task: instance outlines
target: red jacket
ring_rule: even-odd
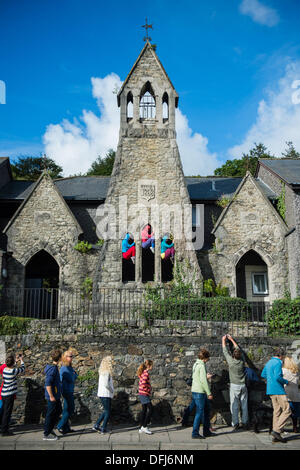
[[[150,396],[151,392],[150,378],[147,370],[144,370],[140,377],[139,384],[139,394],[142,395]]]
[[[3,375],[3,371],[6,367],[6,364],[4,364],[0,366],[0,373],[1,377]],[[0,389],[0,400],[2,400],[1,394],[4,381],[3,382],[3,378],[2,381]]]

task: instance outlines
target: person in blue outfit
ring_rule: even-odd
[[[172,240],[172,237],[167,234],[163,237],[163,238],[161,242],[161,258],[165,260],[168,259],[169,259],[173,262],[174,262],[175,252],[174,244]]]
[[[127,260],[131,259],[132,263],[135,264],[135,260],[136,250],[135,243],[133,237],[130,233],[127,233],[125,237],[122,242],[122,257]]]
[[[75,431],[71,429],[69,422],[70,417],[72,416],[75,410],[74,399],[74,386],[76,379],[78,375],[75,371],[72,366],[72,362],[73,356],[72,350],[68,350],[63,354],[62,359],[62,366],[60,370],[60,376],[62,391],[62,395],[64,399],[63,410],[61,419],[57,426],[57,430],[62,434],[66,434]]]
[[[284,426],[291,414],[291,412],[284,385],[288,385],[289,381],[283,378],[282,363],[285,355],[283,349],[277,349],[273,357],[266,364],[261,374],[262,378],[266,379],[267,385],[266,394],[269,395],[272,401],[273,411],[273,431],[272,429],[273,442],[279,441],[284,443],[288,441],[281,436]]]
[[[43,440],[57,440],[58,438],[53,430],[60,416],[62,410],[60,398],[61,396],[61,387],[60,376],[59,372],[58,365],[61,360],[61,351],[57,350],[54,350],[51,352],[52,364],[46,366],[44,371],[45,375],[45,397],[47,401],[47,409],[44,426],[44,433]]]

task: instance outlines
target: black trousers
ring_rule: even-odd
[[[11,416],[13,410],[14,400],[15,400],[14,395],[10,395],[8,396],[2,396],[2,400],[3,404],[2,407],[3,411],[2,418],[2,433],[8,432],[9,428],[9,424]]]
[[[142,404],[142,409],[141,422],[141,426],[143,427],[147,427],[151,419],[153,408],[153,407],[150,401],[149,403],[145,404]]]
[[[57,400],[53,402],[52,403],[49,399],[47,402],[47,410],[44,425],[44,434],[47,436],[52,432],[55,426],[58,422],[62,411],[62,407],[60,399]]]

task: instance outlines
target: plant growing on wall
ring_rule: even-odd
[[[75,250],[80,251],[78,252],[85,254],[83,253],[87,253],[92,249],[92,245],[89,242],[85,241],[79,241],[74,247]]]
[[[285,194],[285,185],[286,184],[282,183],[282,188],[281,192],[277,201],[277,209],[280,215],[285,222],[286,213]]]
[[[89,277],[87,276],[84,280],[81,285],[81,290],[82,292],[81,297],[91,299],[92,297],[93,284],[93,280]]]
[[[232,198],[227,197],[224,195],[222,195],[216,202],[216,204],[220,207],[224,209],[225,208],[228,206],[232,199]]]
[[[96,244],[96,246],[102,247],[104,243],[104,239],[99,239]]]

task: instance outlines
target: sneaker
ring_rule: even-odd
[[[205,439],[205,437],[200,435],[201,434],[195,436],[193,435],[192,434],[192,439]]]
[[[142,427],[139,429],[139,433],[152,434],[153,434],[152,431],[150,431],[148,427]]]
[[[272,431],[271,434],[273,437],[272,442],[279,442],[286,443],[287,441],[287,439],[283,438],[280,434],[274,431]]]
[[[99,426],[98,428],[95,424],[92,428],[92,430],[96,432],[100,432]]]
[[[50,434],[46,436],[46,435],[43,436],[43,440],[53,441],[58,440],[58,437],[56,435]]]
[[[106,434],[108,431],[106,429],[100,428],[99,430],[101,434]]]
[[[237,431],[240,427],[239,424],[237,424],[233,426],[233,428],[232,432],[233,432]]]

